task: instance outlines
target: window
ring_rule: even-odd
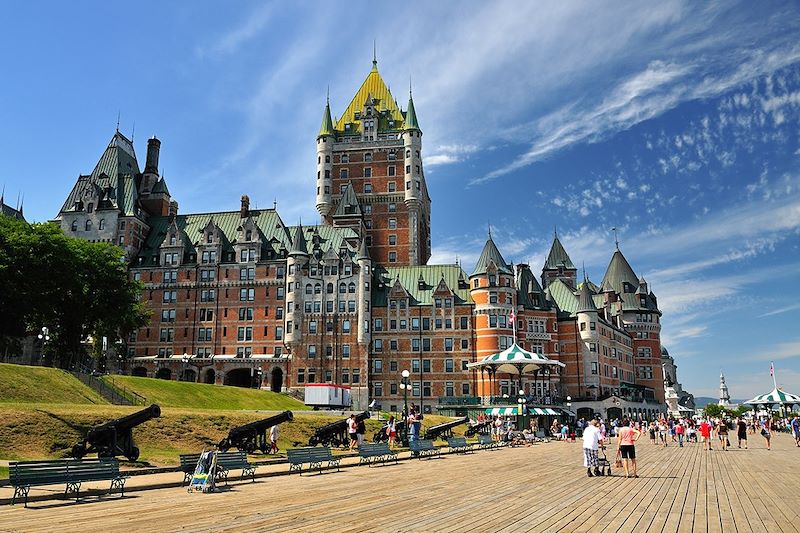
[[[422,362],[422,366],[423,372],[427,372],[427,373],[431,372],[431,360],[429,359],[424,359]]]
[[[248,320],[249,321],[253,320],[253,308],[251,307],[242,307],[244,308],[239,308],[239,320],[242,321]]]
[[[348,169],[340,169],[340,178],[347,178],[348,176]],[[346,185],[342,185],[341,187],[346,187]],[[342,192],[344,191],[339,191]]]
[[[395,218],[389,218],[388,221],[388,229],[396,229],[397,227],[397,222]]]
[[[305,383],[305,369],[298,369],[297,374],[297,382],[300,383]]]
[[[160,331],[160,342],[172,342],[174,339],[174,328],[161,328]]]
[[[376,318],[374,321],[374,331],[378,332],[383,331],[383,319],[381,318]]]
[[[415,397],[419,397],[420,395],[420,383],[418,382],[413,382],[412,385],[412,396]]]
[[[216,271],[212,269],[200,269],[200,282],[207,282],[214,281],[216,273]]]
[[[596,362],[592,362],[591,365],[591,374],[593,375],[597,375],[598,373],[598,363]]]
[[[251,341],[252,339],[253,327],[238,327],[237,336],[237,341]]]
[[[453,397],[454,395],[454,383],[449,381],[445,383],[445,396],[449,397]]]
[[[392,213],[396,211],[396,205],[395,203],[391,203],[389,204],[388,205],[388,212]]]
[[[397,253],[393,251],[388,253],[388,261],[391,263],[393,263],[397,261]]]
[[[352,378],[351,382],[354,384],[360,383],[360,369],[353,369],[352,372]]]
[[[428,352],[432,351],[431,350],[431,339],[429,338],[423,338],[422,347],[423,345],[423,351]]]
[[[397,244],[397,236],[395,235],[389,235],[388,240],[389,245],[391,245],[393,246]]]
[[[375,382],[374,384],[373,382],[373,396],[378,397],[384,396],[383,395],[383,383],[379,382]]]
[[[453,351],[453,339],[451,338],[445,338],[445,351]]]
[[[398,350],[398,342],[396,339],[392,339],[391,341],[390,339],[390,350],[394,352]]]
[[[164,272],[163,279],[164,284],[168,283],[173,283],[177,282],[177,271],[175,270],[171,270],[173,271],[168,271]]]
[[[342,325],[342,332],[345,333],[350,333],[351,329],[351,325],[350,320],[343,320]]]
[[[244,263],[256,261],[256,253],[255,249],[242,249],[240,252],[240,262]]]
[[[241,288],[240,291],[240,301],[254,301],[255,292],[255,288]]]
[[[201,302],[210,302],[215,300],[215,289],[203,289],[201,292]]]
[[[364,193],[372,193],[372,184],[370,183],[365,183],[364,186]]]
[[[276,326],[275,329],[275,340],[282,340],[283,338],[283,327],[281,326]]]
[[[420,369],[420,361],[417,359],[412,359],[411,364],[411,371],[414,373],[419,373]]]
[[[375,339],[374,342],[374,351],[377,352],[382,352],[383,350],[383,340],[381,339]]]
[[[174,309],[164,309],[161,313],[161,321],[164,322],[174,322],[176,317],[176,310]]]
[[[445,359],[445,372],[454,372],[454,360],[452,359]]]
[[[389,193],[396,192],[396,182],[392,181],[391,181],[389,182],[388,183],[388,191]]]
[[[388,176],[393,177],[391,176],[396,176],[396,167],[392,165],[388,167]]]
[[[412,351],[415,352],[419,352],[420,350],[420,339],[416,338],[412,338]]]
[[[345,344],[343,345],[342,346],[342,358],[350,358],[351,351],[350,346],[349,344]]]
[[[71,226],[71,230],[73,231],[77,231],[78,227],[78,223],[76,219],[75,221],[72,222]]]
[[[171,291],[164,291],[163,296],[163,302],[166,303],[173,303],[177,301],[177,291],[173,290]]]
[[[209,251],[202,251],[201,258],[201,262],[204,264],[209,264],[216,263],[216,251],[213,250]]]
[[[349,154],[342,154],[340,158],[341,163],[349,163]]]
[[[362,177],[367,177],[367,178],[372,176],[370,167],[366,167],[365,169],[364,167],[364,176]]]
[[[316,358],[317,354],[317,346],[315,345],[309,345],[307,351],[308,357],[311,358]]]

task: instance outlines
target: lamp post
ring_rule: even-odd
[[[408,447],[409,443],[408,437],[409,427],[408,392],[410,385],[409,379],[410,373],[408,370],[403,370],[401,374],[401,380],[400,387],[403,391],[404,401],[404,416],[405,418],[403,434],[403,445]]]
[[[181,360],[183,364],[183,368],[181,377],[180,381],[188,381],[186,378],[186,373],[189,360],[189,356],[185,351],[181,359]]]
[[[44,367],[44,356],[45,358],[44,349],[45,345],[50,339],[49,333],[49,329],[45,326],[43,326],[40,333],[38,334],[38,338],[41,342],[41,363]]]
[[[571,410],[571,396],[568,395],[566,398],[566,404],[568,413],[568,417],[572,417],[571,416],[569,413]]]
[[[257,367],[255,372],[256,374],[256,388],[260,390],[261,389],[262,381],[263,371],[261,367]]]
[[[523,391],[519,391],[519,395],[517,399],[518,407],[518,417],[517,430],[522,431],[525,421],[525,407],[527,402],[527,398],[524,395]]]

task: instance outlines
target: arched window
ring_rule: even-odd
[[[339,293],[341,294],[345,294],[347,289],[345,283],[341,283],[339,286]]]
[[[86,220],[85,225],[85,229],[86,231],[90,231],[92,228],[92,221],[90,220]]]
[[[333,294],[334,292],[334,287],[332,283],[328,283],[326,287],[326,293],[329,294]]]
[[[245,234],[245,240],[248,241],[252,240],[252,230],[247,230]]]
[[[348,286],[348,292],[351,293],[355,293],[355,283],[351,282]]]
[[[77,220],[74,220],[71,225],[71,230],[73,231],[77,231],[78,228],[78,224]]]
[[[406,150],[406,154],[405,156],[406,158],[410,158],[411,156],[411,150]]]
[[[320,283],[316,283],[314,287],[314,294],[321,294],[322,287]]]
[[[309,294],[308,295],[312,294],[312,286],[309,282],[305,287],[305,294]]]
[[[99,225],[98,229],[101,230],[105,229],[105,220],[100,218]]]
[[[92,213],[93,211],[93,203],[89,203],[87,207],[87,211],[88,213]]]

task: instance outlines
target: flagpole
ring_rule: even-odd
[[[774,367],[774,363],[772,362],[771,361],[770,367],[771,371],[771,375],[773,379],[773,382],[775,390],[777,390],[777,385],[776,380]]]

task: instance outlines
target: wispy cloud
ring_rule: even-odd
[[[800,310],[800,304],[791,304],[793,305],[786,306],[758,315],[758,318],[763,318],[785,313],[792,311]]]
[[[754,359],[764,361],[792,359],[795,358],[800,358],[800,339],[796,339],[788,342],[784,342],[774,345],[768,350],[754,356]]]
[[[214,37],[210,41],[196,47],[195,52],[198,57],[203,58],[209,56],[217,57],[230,55],[239,50],[244,44],[258,36],[268,25],[272,21],[276,4],[264,4],[253,10],[247,14],[241,24],[236,25],[223,33]]]

